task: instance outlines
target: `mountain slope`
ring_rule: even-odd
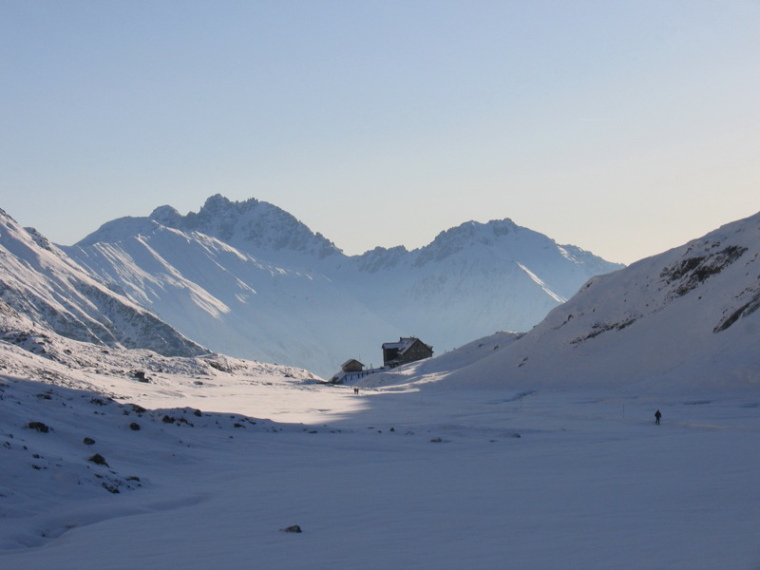
[[[10,308],[29,317],[32,321],[44,324],[60,334],[76,340],[135,348],[148,348],[163,354],[188,356],[204,352],[203,348],[184,337],[171,327],[146,310],[92,277],[36,231],[23,229],[4,211],[0,210],[0,299]]]
[[[758,348],[760,326],[760,213],[748,218],[732,223],[680,247],[636,263],[621,271],[592,279],[568,302],[552,311],[540,324],[513,344],[448,376],[445,381],[450,384],[476,383],[489,385],[530,384],[540,385],[611,384],[622,386],[644,385],[650,388],[669,388],[678,383],[693,387],[716,386],[760,385],[760,352]]]
[[[109,223],[105,229],[110,236],[118,235],[120,239],[112,243],[99,241],[87,246],[75,246],[66,250],[83,265],[101,277],[117,284],[134,300],[156,312],[184,333],[214,350],[247,358],[305,367],[323,375],[331,374],[348,354],[358,354],[362,358],[371,358],[369,347],[374,348],[378,340],[396,333],[392,327],[344,292],[323,275],[283,268],[258,259],[208,235],[169,228],[151,220],[123,219]]]
[[[409,252],[402,248],[391,250],[376,249],[352,260],[353,264],[337,273],[341,282],[350,286],[353,293],[376,312],[380,311],[403,330],[424,331],[426,341],[446,351],[497,330],[524,331],[540,321],[548,312],[571,296],[592,276],[616,270],[623,266],[612,264],[578,248],[559,245],[545,235],[520,226],[507,219],[484,223],[468,222],[439,234],[428,246]]]

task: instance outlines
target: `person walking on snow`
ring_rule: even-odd
[[[660,425],[660,422],[662,415],[659,409],[655,412],[655,421],[656,425]]]

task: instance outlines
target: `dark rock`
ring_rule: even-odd
[[[48,433],[50,429],[47,425],[41,422],[36,421],[32,421],[27,424],[28,429],[33,429],[41,433]]]
[[[96,443],[95,440],[89,437],[85,437],[84,439],[83,437],[83,443],[86,445],[93,445]]]
[[[88,461],[92,462],[98,465],[109,466],[104,457],[99,454],[95,454],[88,459]]]
[[[138,431],[141,429],[140,425],[136,422],[131,422],[129,428],[134,431]]]
[[[302,531],[301,527],[298,525],[292,525],[285,528],[281,529],[283,532],[294,533],[301,533]]]
[[[133,377],[139,382],[146,383],[150,383],[151,379],[148,377],[144,371],[134,371],[133,373]]]

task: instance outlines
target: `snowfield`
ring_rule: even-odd
[[[513,568],[748,569],[760,567],[760,488],[757,484],[760,395],[755,391],[700,393],[697,398],[670,393],[621,393],[613,388],[523,391],[449,387],[430,381],[373,389],[323,385],[293,370],[234,360],[203,367],[203,359],[167,359],[147,370],[148,383],[129,375],[77,370],[56,376],[58,363],[3,342],[5,368],[22,358],[52,380],[42,382],[6,375],[1,377],[0,464],[0,568],[114,569],[244,567],[274,569],[369,568]],[[132,358],[132,351],[110,351],[108,358]],[[49,426],[47,434],[28,427],[30,421]],[[663,424],[654,426],[654,410],[663,410]],[[160,358],[139,352],[143,365]],[[300,525],[301,533],[282,532],[291,525]],[[97,453],[108,465],[88,461]],[[109,396],[91,391],[98,383]],[[458,354],[450,353],[448,366],[454,365]],[[462,348],[462,364],[472,357]]]

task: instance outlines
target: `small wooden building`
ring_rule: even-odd
[[[429,358],[433,356],[433,348],[415,337],[401,337],[398,342],[390,342],[382,344],[384,366],[390,367],[394,367],[424,359]]]
[[[364,364],[355,359],[350,359],[341,365],[341,371],[348,373],[363,372]]]

